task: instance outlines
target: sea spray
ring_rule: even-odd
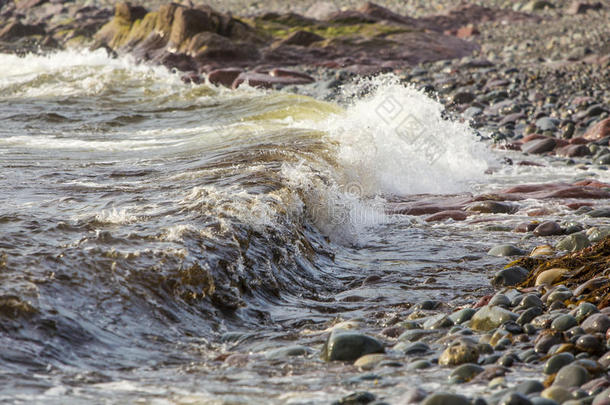
[[[410,194],[443,194],[469,191],[470,184],[484,180],[484,172],[494,160],[486,146],[479,141],[467,123],[444,118],[442,105],[414,87],[401,84],[394,75],[385,75],[374,78],[363,79],[345,87],[342,94],[348,104],[344,113],[331,116],[321,124],[326,130],[328,139],[339,144],[337,155],[347,182],[357,182],[367,195],[387,195],[398,196]]]

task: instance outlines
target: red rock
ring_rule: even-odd
[[[531,217],[535,217],[544,216],[550,214],[551,212],[550,210],[543,208],[539,208],[541,209],[535,209],[527,211],[527,216]]]
[[[311,83],[315,82],[315,79],[309,75],[296,71],[289,70],[277,68],[273,68],[269,73],[272,77],[281,77],[298,78],[303,79],[303,81],[307,83]]]
[[[556,142],[556,148],[560,148],[569,145],[569,141],[565,139],[557,138],[553,138]]]
[[[510,150],[517,151],[521,151],[522,146],[521,142],[517,142],[519,141],[515,142],[498,145],[498,149]]]
[[[426,222],[433,222],[440,221],[448,219],[452,219],[455,221],[461,221],[465,220],[468,216],[466,212],[458,210],[448,210],[442,211],[437,213],[430,216],[425,219]]]
[[[473,201],[471,198],[462,196],[445,196],[441,197],[417,196],[412,196],[414,201],[405,202],[393,204],[390,208],[389,212],[396,214],[413,215],[417,216],[429,214],[435,214],[444,211],[463,211],[464,207]]]
[[[610,184],[602,182],[595,180],[584,180],[574,183],[574,185],[581,186],[585,186],[599,188],[610,188]]]
[[[571,138],[569,141],[570,144],[575,145],[585,144],[589,143],[589,141],[582,137],[574,137],[576,138]]]
[[[593,127],[589,128],[583,136],[583,138],[590,141],[594,141],[602,139],[606,137],[610,136],[610,118],[606,118],[593,126]]]
[[[341,67],[342,65],[339,63],[335,61],[322,61],[324,62],[319,62],[314,65],[317,66],[323,67],[327,68],[332,69],[337,69]]]
[[[478,301],[478,302],[473,305],[473,308],[479,308],[484,306],[488,304],[493,296],[493,294],[488,295],[484,296]]]
[[[537,236],[541,236],[560,235],[564,233],[564,231],[558,223],[554,221],[546,221],[541,223],[534,229],[533,233]]]
[[[601,188],[610,186],[600,186],[605,183],[595,184],[595,181],[584,181],[571,185],[563,183],[555,183],[531,185],[522,185],[502,190],[498,193],[516,194],[523,198],[545,199],[554,198],[596,199],[603,199],[610,198],[610,192]]]
[[[461,27],[458,29],[455,35],[459,38],[468,38],[480,34],[479,30],[475,27],[471,25],[466,25],[468,26]]]
[[[169,69],[176,69],[182,71],[196,71],[197,67],[195,62],[193,58],[185,54],[174,53],[170,52],[164,52],[162,56],[158,60],[161,64]]]
[[[310,83],[310,81],[300,77],[290,76],[277,77],[262,73],[250,72],[243,72],[233,82],[231,87],[234,89],[238,88],[240,85],[247,82],[250,86],[260,88],[271,88],[275,85],[297,85]]]
[[[201,77],[197,73],[191,72],[192,73],[185,74],[181,76],[181,80],[186,83],[188,83],[201,84],[203,81]]]
[[[591,155],[589,148],[585,145],[581,144],[576,144],[578,145],[572,144],[574,145],[569,145],[561,147],[556,150],[556,154],[560,156],[571,157],[579,157]]]
[[[557,144],[557,138],[545,137],[542,139],[538,139],[527,143],[522,147],[522,151],[527,153],[536,154],[542,154],[553,150]]]
[[[520,140],[524,143],[527,143],[532,141],[534,140],[546,138],[546,136],[539,134],[534,133],[523,138]]]
[[[579,208],[583,206],[593,206],[593,204],[592,203],[582,202],[576,202],[572,203],[569,203],[565,206],[573,210],[577,210]]]
[[[178,7],[174,12],[169,41],[169,47],[178,47],[186,40],[201,32],[218,32],[221,24],[219,16],[215,11],[208,7],[204,8],[192,8]]]
[[[243,71],[243,69],[237,68],[225,68],[211,71],[208,75],[208,80],[211,84],[218,85],[222,85],[230,88],[235,80]]]

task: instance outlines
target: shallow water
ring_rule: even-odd
[[[527,182],[570,181],[586,177],[609,181],[606,171],[584,171],[547,160],[544,167],[502,165],[503,155],[488,148],[466,124],[443,118],[441,104],[387,77],[349,85],[340,99],[333,103],[293,94],[245,89],[234,91],[182,83],[178,75],[123,58],[109,59],[104,52],[70,52],[45,57],[0,55],[0,377],[0,400],[12,403],[326,403],[350,391],[351,377],[362,375],[350,366],[322,363],[316,355],[330,325],[341,320],[361,318],[382,324],[404,315],[410,304],[433,297],[455,308],[489,291],[488,279],[506,260],[484,255],[492,245],[511,241],[527,248],[544,243],[543,239],[520,241],[521,234],[487,231],[489,223],[511,226],[529,219],[526,208],[546,208],[553,218],[582,220],[556,201],[523,200],[518,215],[497,215],[468,221],[428,224],[420,217],[392,214],[392,204],[436,196],[467,196]],[[382,381],[363,383],[397,398],[414,383],[434,387],[438,376],[388,369]],[[297,343],[311,348],[311,354],[288,361],[273,359],[269,350]]]

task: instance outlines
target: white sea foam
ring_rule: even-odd
[[[410,86],[400,85],[393,76],[384,76],[357,83],[346,89],[346,93],[358,93],[365,89],[369,93],[352,101],[343,114],[334,115],[320,124],[327,132],[329,141],[338,142],[338,161],[348,183],[358,184],[365,195],[399,195],[429,193],[450,193],[467,191],[471,183],[481,181],[488,166],[493,159],[486,147],[478,141],[468,124],[442,118],[443,105]]]
[[[124,84],[129,78],[136,77],[153,81],[152,86],[157,88],[160,83],[176,86],[183,85],[178,76],[169,72],[166,68],[162,67],[136,63],[133,58],[126,56],[115,58],[110,58],[105,51],[100,49],[95,51],[81,50],[69,50],[43,55],[29,54],[23,57],[10,54],[0,54],[0,95],[7,97],[55,97],[60,96],[95,95],[108,90],[111,83]]]
[[[137,222],[138,218],[137,216],[131,213],[125,208],[118,210],[115,208],[107,210],[103,210],[99,213],[95,215],[95,219],[97,222],[109,224],[127,224]]]

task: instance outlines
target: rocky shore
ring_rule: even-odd
[[[522,152],[504,160],[504,165],[557,166],[576,165],[583,173],[581,181],[536,185],[519,185],[483,195],[403,200],[394,202],[390,212],[419,216],[427,222],[465,221],[480,215],[515,214],[524,200],[550,201],[588,218],[590,223],[561,222],[559,218],[537,221],[535,217],[551,214],[543,209],[526,213],[533,220],[506,227],[528,239],[545,236],[550,241],[528,252],[513,244],[496,245],[487,254],[506,258],[506,267],[497,271],[489,281],[497,291],[461,308],[452,308],[440,301],[425,300],[408,307],[398,316],[375,322],[355,318],[336,323],[309,345],[284,346],[264,355],[275,361],[301,356],[310,360],[344,364],[363,373],[353,393],[335,402],[339,404],[386,404],[382,388],[359,389],[360,383],[382,380],[384,370],[400,369],[411,374],[435,369],[456,388],[446,393],[414,388],[403,396],[401,403],[445,404],[610,405],[610,237],[610,184],[595,180],[592,170],[607,170],[610,163],[610,5],[603,2],[532,1],[519,3],[496,1],[472,2],[451,8],[444,1],[345,5],[344,9],[329,3],[304,3],[287,10],[285,2],[263,12],[253,3],[238,3],[234,14],[199,4],[153,3],[152,7],[126,3],[89,5],[40,0],[0,1],[0,51],[20,54],[75,47],[107,50],[111,54],[130,54],[141,62],[160,64],[182,72],[186,86],[204,83],[235,88],[243,84],[336,99],[343,85],[358,77],[389,73],[441,100],[452,118],[471,122],[483,139],[499,149]],[[249,355],[229,352],[216,357],[215,362],[238,364]],[[471,394],[459,395],[467,385]]]

